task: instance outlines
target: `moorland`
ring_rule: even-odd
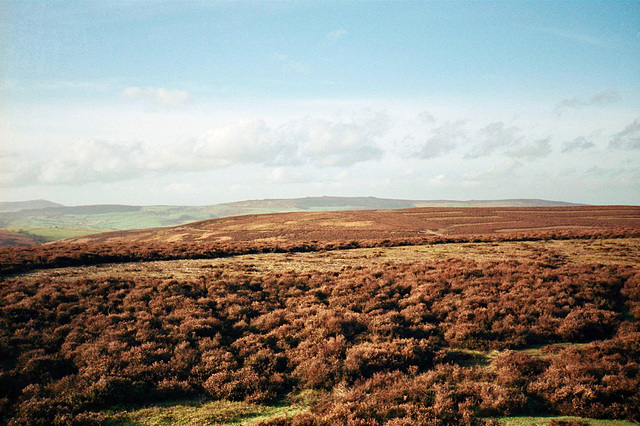
[[[66,206],[44,200],[38,200],[19,202],[0,202],[0,246],[29,245],[107,231],[175,226],[196,221],[240,215],[267,213],[323,211],[393,209],[420,207],[508,207],[563,206],[576,205],[571,203],[532,199],[484,200],[457,201],[451,200],[418,200],[384,199],[373,197],[324,197],[251,200],[204,206],[186,206],[164,205],[142,206],[109,204],[103,205]]]
[[[0,249],[0,421],[10,424],[116,424],[410,425],[541,424],[635,424],[640,418],[640,207],[618,206],[518,208],[418,208],[382,211],[305,212],[249,215],[197,222],[174,227],[104,233],[45,244]]]

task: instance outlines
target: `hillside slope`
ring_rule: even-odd
[[[35,240],[27,236],[23,235],[3,229],[0,229],[0,247],[26,246],[37,244]]]
[[[282,213],[238,216],[197,222],[169,228],[158,228],[128,231],[110,232],[65,240],[69,242],[96,243],[139,242],[169,242],[268,241],[286,242],[385,239],[422,237],[430,235],[466,235],[496,233],[523,232],[538,230],[563,230],[575,228],[599,230],[622,228],[640,229],[640,207],[618,206],[584,206],[580,207],[517,207],[449,208],[425,207],[412,209]]]
[[[125,230],[172,226],[203,220],[249,214],[310,211],[368,210],[375,209],[397,209],[417,207],[437,207],[538,206],[568,206],[572,204],[568,203],[540,200],[485,200],[481,201],[417,200],[382,199],[373,197],[306,197],[308,198],[251,200],[206,206],[145,206],[111,205],[63,206],[52,203],[36,201],[28,203],[5,203],[5,210],[0,206],[0,227],[18,229],[35,228],[86,229],[96,231]]]

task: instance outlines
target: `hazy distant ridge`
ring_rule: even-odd
[[[250,200],[238,202],[221,204],[217,206],[226,206],[230,208],[270,208],[279,209],[290,208],[304,210],[310,210],[328,207],[335,207],[340,210],[371,209],[394,209],[418,207],[510,207],[518,206],[527,207],[556,207],[585,205],[574,203],[536,199],[513,199],[491,200],[418,200],[390,199],[371,197],[305,197],[307,198]],[[278,213],[283,210],[273,211]]]
[[[41,200],[35,200],[15,202],[0,202],[0,212],[15,212],[23,210],[27,210],[49,208],[54,208],[63,207],[63,205],[49,201],[40,199]]]

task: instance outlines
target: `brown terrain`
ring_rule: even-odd
[[[38,425],[223,424],[286,425],[499,425],[505,416],[539,416],[543,425],[585,425],[593,419],[618,419],[620,426],[640,421],[640,207],[617,206],[537,208],[418,208],[402,210],[271,214],[233,217],[173,227],[100,234],[53,243],[0,249],[0,424]],[[289,407],[288,413],[251,421],[238,414],[224,414],[210,407],[235,406],[255,413]],[[548,416],[576,416],[581,419],[556,419]]]
[[[0,229],[0,247],[27,246],[37,244],[34,240],[28,237],[8,231],[4,229]]]
[[[608,231],[616,229],[640,229],[640,206],[581,206],[577,207],[542,207],[418,208],[394,210],[343,211],[337,212],[303,212],[248,215],[209,220],[174,227],[102,233],[90,236],[67,239],[66,243],[166,242],[177,243],[232,241],[276,241],[285,242],[392,239],[432,236],[457,236],[487,234],[504,234],[540,231],[582,230],[599,231]]]

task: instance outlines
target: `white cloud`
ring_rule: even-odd
[[[138,99],[149,100],[160,106],[172,108],[186,105],[193,102],[193,98],[187,91],[181,90],[170,90],[162,88],[156,88],[148,87],[145,89],[138,87],[128,87],[121,92],[121,96],[126,99]]]
[[[442,185],[445,181],[446,176],[444,174],[440,174],[438,175],[433,177],[427,180],[428,184],[433,186]]]
[[[474,149],[465,156],[467,158],[477,158],[490,155],[501,150],[515,147],[521,144],[522,138],[517,135],[521,130],[516,127],[505,127],[504,122],[494,122],[481,129],[478,134],[481,141]]]
[[[384,128],[376,118],[362,122],[335,122],[314,118],[303,118],[290,121],[276,128],[269,127],[263,120],[240,120],[211,130],[197,138],[184,138],[177,143],[165,148],[150,164],[150,168],[158,170],[173,170],[190,171],[205,170],[226,167],[236,164],[260,164],[268,166],[287,166],[309,164],[320,167],[341,166],[349,166],[356,163],[381,158],[383,152],[373,141],[384,133]]]
[[[264,120],[252,119],[250,120],[239,120],[210,130],[201,136],[193,138],[184,138],[165,148],[151,161],[149,167],[154,170],[185,171],[200,171],[225,167],[235,164],[260,164],[275,165],[286,164],[295,153],[295,147],[278,140],[272,129],[268,128]]]
[[[354,122],[333,122],[323,119],[305,118],[287,123],[279,129],[279,135],[282,140],[297,144],[302,160],[319,166],[347,166],[364,161],[381,159],[383,152],[377,145],[374,140],[383,135],[386,130],[384,123],[384,118],[374,117],[362,123]]]
[[[612,138],[610,142],[610,147],[617,149],[631,149],[633,150],[640,149],[640,118],[627,126],[621,131],[615,134]]]
[[[335,41],[336,40],[343,36],[347,34],[347,31],[343,29],[338,29],[332,31],[327,34],[327,38]]]
[[[199,136],[180,138],[172,143],[156,146],[135,142],[118,142],[96,139],[82,139],[66,147],[59,147],[54,155],[44,159],[9,153],[4,153],[1,159],[0,182],[17,186],[21,186],[40,183],[46,185],[75,185],[90,182],[110,182],[154,174],[182,172],[203,172],[239,165],[258,165],[276,168],[267,180],[274,182],[286,178],[285,173],[293,176],[292,167],[308,166],[321,168],[328,167],[348,167],[361,162],[381,159],[384,153],[376,142],[386,131],[386,116],[378,114],[347,122],[313,118],[291,120],[277,127],[267,125],[264,120],[256,119],[238,120],[213,128]]]
[[[421,158],[428,159],[438,157],[446,154],[454,150],[459,145],[467,141],[468,139],[464,126],[465,122],[463,121],[458,121],[454,122],[448,122],[437,128],[432,131],[432,135],[421,148],[417,155]]]
[[[552,150],[549,138],[540,139],[533,142],[527,142],[520,134],[523,129],[513,126],[507,128],[503,122],[494,122],[479,130],[478,135],[480,142],[469,152],[464,157],[468,159],[474,159],[499,154],[503,154],[509,157],[526,159],[531,160],[545,157],[549,155]]]
[[[419,114],[418,115],[418,120],[420,121],[428,124],[435,123],[436,121],[435,117],[429,112],[428,111],[424,111]]]
[[[513,150],[508,151],[507,154],[512,157],[517,158],[521,158],[531,160],[547,157],[552,151],[550,142],[549,138],[533,141],[532,143],[521,146]]]
[[[41,163],[39,167],[38,181],[47,184],[78,184],[93,181],[114,181],[136,176],[144,166],[145,157],[144,146],[139,142],[122,142],[118,143],[100,140],[80,140],[67,149],[61,151],[52,158]]]
[[[213,199],[221,200],[327,193],[387,195],[408,198],[490,198],[510,196],[542,196],[557,184],[557,194],[546,198],[571,198],[576,201],[597,202],[600,182],[595,173],[587,178],[583,173],[593,165],[609,169],[636,167],[640,143],[640,121],[637,110],[625,110],[624,105],[604,109],[588,108],[558,117],[551,113],[555,100],[543,108],[538,104],[516,111],[510,108],[442,103],[435,100],[406,103],[381,100],[334,100],[311,101],[259,101],[199,102],[191,108],[159,110],[157,114],[147,114],[140,108],[112,108],[111,104],[97,109],[43,107],[21,112],[21,117],[0,126],[6,151],[20,151],[0,159],[0,184],[21,198],[34,194],[83,194],[81,199],[98,199],[91,188],[105,188],[107,202],[117,202],[134,193],[150,202],[172,203],[171,194],[205,204]],[[175,182],[192,185],[196,192],[178,186],[173,193],[164,187]],[[637,186],[619,184],[616,194],[630,194]],[[622,177],[603,175],[602,182],[623,182]],[[150,188],[156,184],[159,192],[139,193],[137,188]],[[577,170],[571,175],[561,176],[570,168]],[[577,194],[574,188],[592,188]],[[341,190],[334,190],[333,184],[342,184]],[[606,199],[615,202],[615,196],[607,194]],[[596,96],[584,96],[589,102]]]
[[[34,167],[33,162],[18,153],[12,152],[4,153],[0,152],[0,184],[5,185],[23,185],[32,183],[37,181],[37,168]]]
[[[583,136],[581,136],[571,141],[567,141],[563,143],[562,153],[566,153],[578,151],[585,151],[591,149],[595,147],[594,143]]]

